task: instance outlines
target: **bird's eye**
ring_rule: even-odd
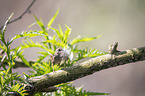
[[[61,47],[60,49],[59,47],[58,51],[62,51]]]

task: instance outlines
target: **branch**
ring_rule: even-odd
[[[57,85],[58,84],[67,82],[72,81],[77,79],[94,73],[95,72],[109,68],[115,67],[117,66],[126,64],[139,61],[145,60],[145,47],[135,48],[129,50],[123,51],[117,51],[117,48],[118,43],[116,43],[117,45],[114,45],[114,48],[112,48],[113,53],[112,51],[110,54],[108,54],[96,57],[79,64],[75,64],[74,66],[68,67],[64,69],[49,73],[45,74],[45,75],[29,78],[27,80],[28,83],[33,86],[32,90],[29,91],[29,95],[31,96],[35,95],[33,94],[39,92],[44,89],[42,88],[47,88],[51,86]],[[114,50],[115,48],[115,52]]]
[[[18,17],[13,20],[9,21],[7,24],[7,25],[16,21],[22,18],[30,9],[36,0],[33,0],[31,3],[23,13]],[[4,26],[4,24],[1,28],[0,26],[0,31]]]

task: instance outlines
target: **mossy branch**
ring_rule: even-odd
[[[64,69],[49,73],[45,74],[45,75],[29,78],[27,80],[28,83],[33,86],[32,90],[29,91],[29,94],[32,96],[33,96],[32,94],[39,92],[45,88],[47,88],[58,84],[67,82],[72,81],[77,79],[94,73],[95,72],[109,68],[110,68],[126,64],[134,62],[136,62],[140,61],[145,60],[145,47],[142,47],[138,48],[134,48],[129,50],[123,51],[117,51],[117,47],[116,50],[112,53],[96,57],[79,64],[75,64],[74,66],[68,67]],[[118,44],[117,42],[116,44]],[[115,47],[117,46],[113,46]],[[113,47],[112,49],[114,49]]]

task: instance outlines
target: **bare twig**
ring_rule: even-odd
[[[32,2],[22,14],[18,17],[13,20],[9,21],[7,24],[7,25],[16,21],[22,18],[30,9],[36,0],[33,0]],[[0,26],[0,31],[4,26],[4,24],[1,28]]]

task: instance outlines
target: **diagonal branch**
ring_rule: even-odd
[[[23,13],[18,17],[13,20],[9,21],[7,24],[7,25],[16,21],[22,18],[30,9],[35,2],[37,0],[33,0],[31,3]],[[4,24],[1,28],[0,26],[0,31],[4,26]]]
[[[43,89],[41,88],[47,88],[51,86],[57,85],[58,84],[67,82],[83,77],[94,73],[95,72],[109,68],[115,67],[117,66],[140,61],[145,60],[145,47],[141,47],[139,48],[134,48],[129,50],[123,51],[114,51],[114,53],[112,54],[108,54],[104,55],[94,58],[91,59],[79,64],[73,65],[75,66],[67,67],[67,68],[50,73],[45,74],[45,75],[29,78],[27,80],[28,83],[33,86],[32,90],[29,93],[29,95],[33,96],[32,94],[39,92]]]

